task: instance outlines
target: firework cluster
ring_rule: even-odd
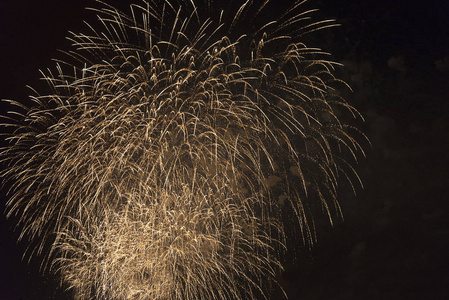
[[[285,246],[284,221],[285,212],[292,212],[306,242],[313,242],[312,200],[330,216],[340,211],[336,198],[337,183],[340,177],[359,179],[351,166],[342,158],[346,152],[354,155],[362,150],[353,136],[359,132],[341,119],[356,117],[358,112],[340,98],[335,88],[344,84],[332,76],[334,66],[319,49],[309,48],[299,40],[305,33],[333,25],[331,21],[309,22],[311,12],[303,9],[303,2],[297,2],[281,16],[269,19],[270,0],[260,4],[247,0],[238,5],[231,1],[227,10],[221,11],[210,1],[163,0],[132,5],[129,13],[123,13],[104,3],[97,9],[98,23],[83,34],[72,34],[74,49],[45,76],[50,92],[30,96],[36,104],[30,108],[13,101],[20,120],[7,124],[15,127],[9,146],[2,150],[2,158],[9,165],[3,173],[13,183],[8,209],[9,215],[17,215],[23,235],[34,241],[36,253],[45,252],[50,265],[79,299],[254,299],[256,293],[264,293],[260,282],[273,277],[280,268],[278,251]]]

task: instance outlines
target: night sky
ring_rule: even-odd
[[[338,71],[340,76],[351,85],[354,91],[346,97],[366,118],[363,129],[373,144],[366,149],[367,159],[356,166],[366,187],[355,196],[344,190],[339,194],[345,220],[336,222],[333,228],[324,224],[318,230],[318,244],[310,250],[306,247],[300,248],[292,260],[285,263],[286,271],[278,280],[292,300],[339,299],[449,299],[449,210],[447,157],[449,143],[449,0],[410,1],[390,0],[309,0],[308,6],[321,9],[317,16],[336,19],[343,26],[320,33],[315,45],[334,54],[333,59],[344,63],[346,68]],[[52,58],[62,57],[56,49],[67,49],[70,44],[65,38],[69,30],[77,32],[84,30],[83,19],[92,18],[92,14],[83,8],[94,2],[86,0],[11,1],[0,1],[0,98],[27,102],[29,91],[25,86],[41,87],[39,69],[53,68]],[[26,300],[69,299],[70,295],[57,288],[58,280],[50,275],[39,275],[39,260],[21,260],[27,243],[17,243],[18,232],[13,233],[14,223],[3,215],[0,219],[0,300]],[[1,211],[7,199],[4,189],[1,194]],[[121,2],[120,7],[127,8],[126,1],[113,0],[108,3]],[[289,1],[278,1],[282,6]]]

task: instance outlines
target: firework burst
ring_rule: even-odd
[[[361,133],[341,120],[355,118],[359,114],[339,96],[336,87],[344,84],[333,76],[334,63],[325,59],[327,54],[318,49],[308,47],[300,41],[304,34],[333,25],[332,20],[310,23],[309,16],[314,10],[303,10],[303,1],[299,1],[275,19],[269,16],[271,1],[231,3],[222,12],[213,1],[164,0],[132,4],[129,13],[124,13],[105,3],[98,10],[98,24],[89,26],[88,33],[71,35],[74,47],[65,60],[58,61],[54,70],[44,75],[51,92],[30,96],[35,103],[31,109],[11,100],[20,121],[7,124],[16,128],[1,156],[8,166],[2,174],[13,183],[7,215],[17,215],[23,235],[38,243],[33,250],[39,254],[45,251],[50,266],[61,274],[63,282],[73,289],[78,299],[254,299],[256,292],[264,293],[260,282],[273,277],[281,267],[277,254],[285,245],[283,214],[289,210],[296,217],[305,242],[313,243],[314,235],[311,202],[317,200],[332,222],[332,215],[341,213],[335,196],[339,177],[359,180],[353,169],[342,157],[348,152],[355,158],[361,147],[353,136]]]

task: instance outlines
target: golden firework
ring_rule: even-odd
[[[43,95],[37,94],[31,97],[35,105],[29,108],[11,100],[23,113],[2,156],[9,166],[3,173],[13,184],[7,215],[18,215],[23,235],[37,242],[36,251],[40,253],[50,245],[47,258],[79,299],[255,299],[257,293],[265,294],[260,282],[267,279],[273,280],[277,270],[281,269],[277,252],[285,246],[283,213],[293,210],[306,241],[313,243],[313,225],[309,202],[317,198],[332,222],[332,212],[340,213],[336,193],[339,177],[359,178],[351,166],[342,157],[345,151],[355,156],[362,148],[353,136],[359,130],[343,122],[348,115],[355,118],[359,114],[337,94],[336,87],[343,83],[333,76],[334,63],[325,59],[326,55],[320,49],[308,47],[300,41],[303,34],[333,25],[332,21],[309,22],[309,16],[314,10],[303,10],[303,1],[299,1],[277,18],[269,17],[270,2],[243,1],[240,5],[231,4],[221,12],[212,1],[186,1],[164,0],[131,5],[130,13],[124,13],[101,1],[97,25],[89,25],[89,33],[72,34],[73,47],[65,61],[58,61],[54,70],[43,76],[51,89]]]

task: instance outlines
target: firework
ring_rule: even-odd
[[[89,25],[88,33],[72,34],[73,48],[44,78],[48,83],[50,93],[31,95],[35,105],[29,108],[10,100],[21,112],[19,121],[8,123],[16,128],[1,156],[8,166],[2,174],[13,182],[7,215],[17,215],[23,235],[36,242],[35,252],[45,256],[53,270],[59,272],[64,283],[75,292],[77,299],[255,299],[257,293],[265,294],[260,282],[274,277],[281,266],[278,253],[285,245],[284,214],[293,211],[305,242],[312,243],[314,236],[311,202],[316,200],[332,221],[332,215],[341,213],[335,196],[339,177],[358,180],[357,174],[343,157],[347,151],[355,158],[361,147],[354,137],[360,131],[343,121],[358,116],[358,112],[341,98],[336,88],[345,84],[333,76],[334,63],[325,59],[327,54],[316,48],[309,48],[301,40],[305,33],[334,25],[332,21],[309,22],[309,16],[314,10],[303,10],[303,1],[299,1],[276,18],[270,17],[270,0],[259,4],[248,1],[237,4],[232,2],[223,10],[213,1],[162,1],[133,3],[129,13],[124,13],[105,3],[100,2],[97,25]]]

